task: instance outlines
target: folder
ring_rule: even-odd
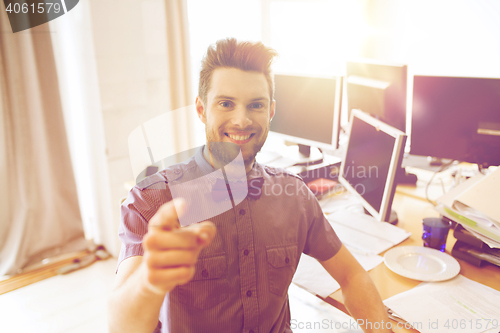
[[[446,217],[463,225],[464,227],[491,247],[500,248],[500,215],[498,198],[500,197],[500,168],[498,168],[488,175],[479,174],[469,179],[457,186],[441,197],[437,199],[438,205],[435,209]]]
[[[500,168],[498,168],[493,172],[486,176],[482,177],[469,188],[458,196],[455,200],[469,207],[487,217],[499,227],[500,227]]]

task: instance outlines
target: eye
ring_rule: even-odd
[[[251,108],[256,109],[260,109],[264,107],[264,104],[260,103],[252,103],[250,106]]]
[[[220,103],[219,101],[219,106],[221,106],[223,108],[228,108],[232,106],[231,102],[227,101],[221,101]]]

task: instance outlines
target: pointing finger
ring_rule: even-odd
[[[150,227],[158,227],[165,230],[171,230],[179,228],[178,218],[184,214],[186,207],[186,201],[182,198],[176,198],[162,205],[148,223]]]

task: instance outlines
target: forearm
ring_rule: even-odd
[[[129,332],[134,333],[152,333],[158,324],[159,312],[164,299],[164,296],[155,293],[144,286],[144,279],[141,275],[145,274],[143,265],[140,265],[120,286],[113,291],[109,301],[109,333],[125,333]]]
[[[388,325],[388,316],[379,294],[376,288],[368,274],[347,249],[343,245],[335,256],[325,261],[319,261],[335,280],[337,280],[341,287],[344,299],[344,303],[350,314],[354,317],[365,332],[391,332],[390,328],[392,323]]]
[[[354,275],[347,283],[347,285],[342,287],[342,291],[344,299],[344,304],[351,314],[362,328],[364,332],[392,332],[391,327],[392,322],[389,321],[385,307],[375,286],[366,272],[361,272]]]

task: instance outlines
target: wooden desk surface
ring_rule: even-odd
[[[398,187],[393,203],[393,209],[397,212],[399,221],[398,226],[412,233],[412,236],[397,246],[422,246],[422,219],[426,217],[439,217],[439,213],[435,211],[431,203],[424,199],[417,196],[409,196],[407,191],[411,191],[411,187]],[[369,272],[383,300],[410,289],[418,285],[421,282],[403,277],[391,271],[382,263]],[[500,291],[500,267],[488,264],[486,266],[479,268],[457,258],[461,268],[459,273],[468,278],[493,288]],[[343,311],[348,313],[343,304],[342,292],[339,289],[324,300]],[[451,254],[451,250],[456,240],[452,235],[452,231],[450,231],[446,247],[446,253]],[[398,329],[394,327],[394,332],[419,332],[415,330]],[[392,326],[396,326],[395,321]]]

